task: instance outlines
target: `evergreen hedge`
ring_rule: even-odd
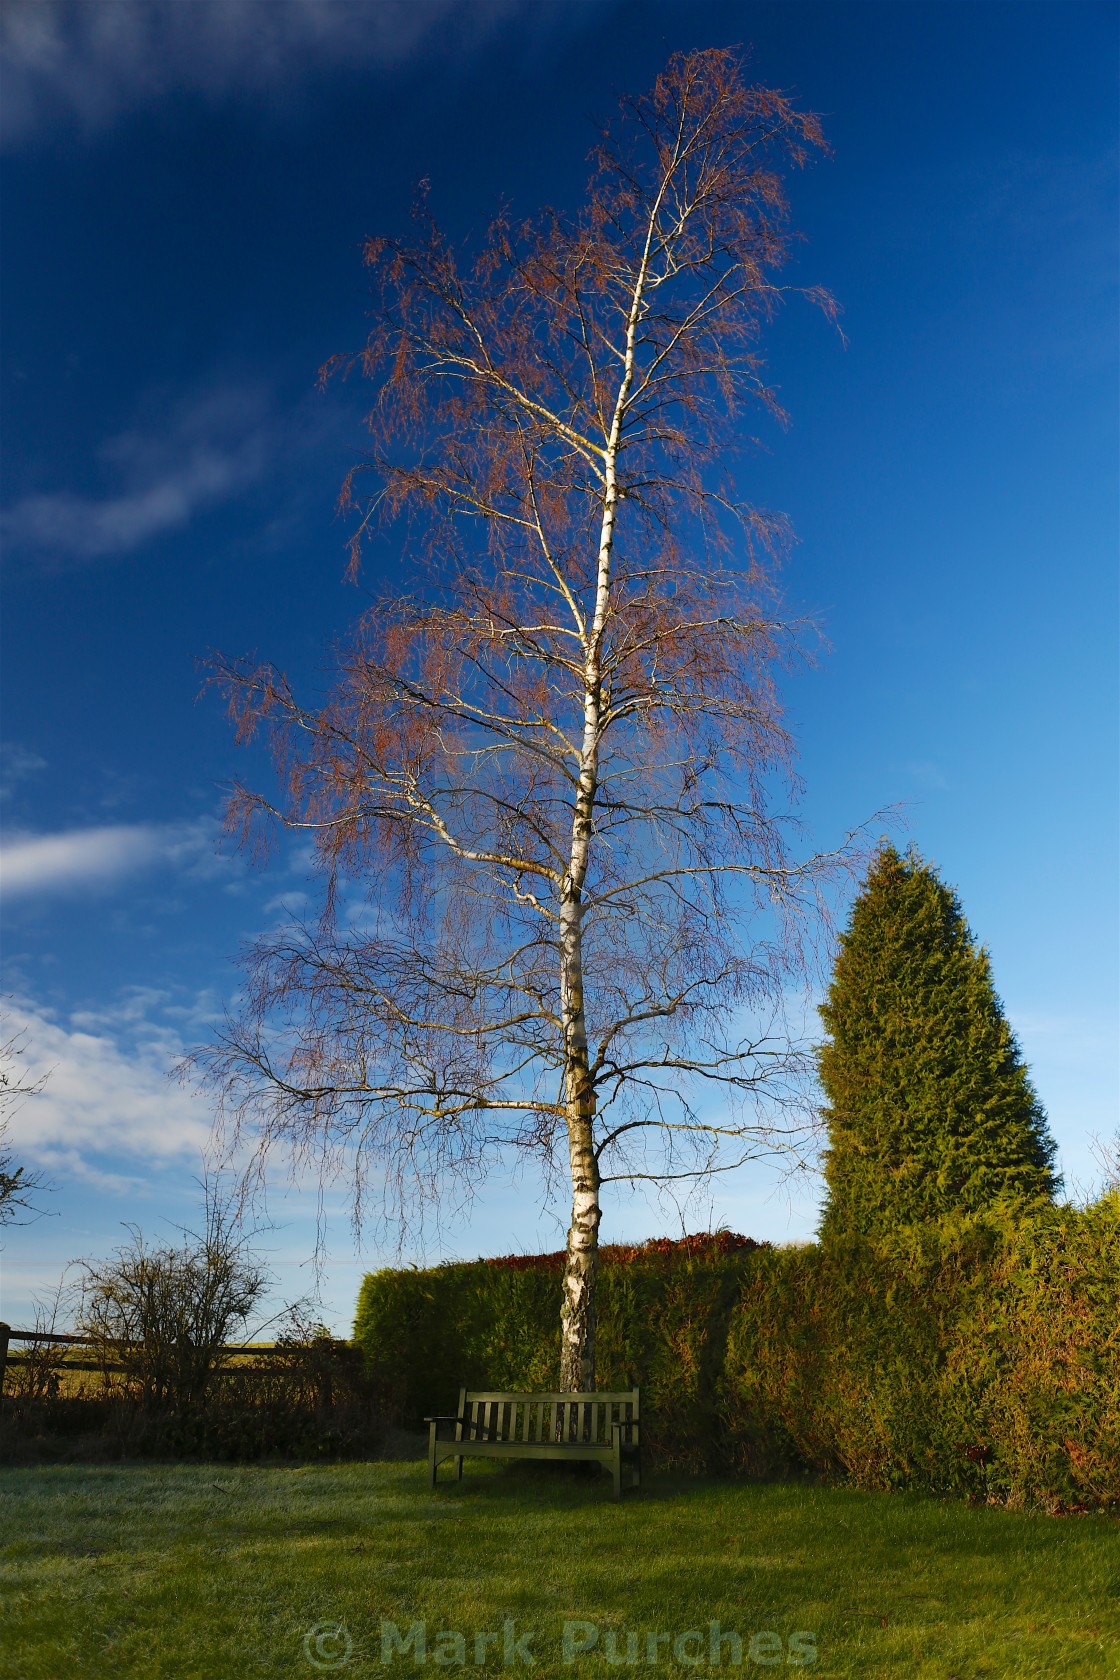
[[[644,1439],[653,1461],[693,1469],[767,1475],[808,1470],[867,1488],[909,1488],[1066,1510],[1120,1507],[1120,1194],[1082,1210],[1043,1206],[1015,1225],[990,1215],[904,1228],[888,1238],[779,1249],[732,1238],[603,1251],[598,1304],[598,1381],[601,1388],[642,1386]],[[483,1261],[369,1275],[360,1292],[354,1336],[401,1397],[402,1421],[416,1427],[425,1414],[453,1409],[459,1386],[519,1390],[552,1387],[557,1371],[560,1256],[535,1260]]]

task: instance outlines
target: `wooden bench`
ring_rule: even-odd
[[[615,1500],[621,1499],[623,1465],[630,1471],[632,1487],[640,1485],[639,1392],[541,1393],[479,1392],[461,1389],[457,1414],[426,1417],[429,1427],[429,1463],[431,1486],[435,1488],[438,1464],[453,1457],[459,1479],[465,1457],[485,1457],[596,1462],[612,1469]]]

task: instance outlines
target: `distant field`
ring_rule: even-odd
[[[387,1673],[381,1643],[397,1672],[415,1672],[416,1639],[404,1653],[394,1651],[395,1635],[424,1624],[426,1670],[482,1664],[494,1673],[605,1676],[626,1668],[680,1675],[711,1668],[712,1636],[738,1635],[744,1672],[960,1680],[990,1677],[1120,1674],[1120,1524],[1103,1518],[1051,1519],[935,1501],[792,1485],[736,1485],[655,1479],[617,1507],[609,1500],[609,1480],[541,1467],[468,1466],[464,1481],[430,1492],[420,1462],[280,1468],[181,1465],[40,1468],[0,1470],[0,1672],[27,1680],[98,1676],[177,1680]],[[715,1647],[726,1669],[740,1653],[733,1637]]]

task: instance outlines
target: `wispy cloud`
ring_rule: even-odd
[[[0,741],[0,800],[11,796],[19,784],[47,768],[47,762],[43,757],[20,742],[10,741]]]
[[[8,549],[57,568],[129,553],[156,537],[184,526],[198,513],[244,490],[259,478],[269,459],[270,425],[264,393],[252,388],[218,387],[178,403],[160,430],[132,429],[104,441],[96,455],[109,485],[103,494],[80,494],[64,489],[25,496],[0,515],[0,532]]]
[[[921,786],[930,791],[944,791],[949,789],[950,783],[947,774],[941,766],[932,760],[912,760],[906,762],[902,767],[906,774]]]
[[[199,1178],[214,1159],[211,1149],[212,1108],[203,1091],[187,1088],[171,1074],[185,1046],[210,1033],[221,1013],[213,996],[134,987],[94,1010],[64,1014],[29,996],[0,1002],[4,1034],[23,1029],[25,1073],[46,1076],[41,1094],[27,1101],[13,1118],[8,1139],[18,1160],[43,1172],[48,1185],[36,1202],[46,1216],[23,1227],[0,1249],[0,1316],[15,1324],[34,1323],[37,1300],[51,1303],[79,1254],[106,1254],[120,1243],[122,1222],[138,1221],[152,1241],[176,1241],[182,1227],[199,1228]],[[274,1195],[253,1210],[260,1222],[259,1251],[277,1276],[276,1292],[261,1314],[266,1320],[288,1300],[306,1296],[316,1279],[311,1262],[321,1215],[327,1211],[338,1246],[322,1311],[345,1334],[365,1265],[352,1256],[344,1193],[328,1188],[321,1198],[318,1184],[284,1184],[286,1162],[278,1162]],[[63,1294],[63,1314],[73,1298]]]
[[[271,96],[287,94],[303,78],[336,66],[389,67],[403,62],[443,35],[452,35],[460,47],[482,39],[515,12],[531,23],[536,7],[518,0],[340,0],[148,0],[8,0],[0,15],[6,71],[0,141],[10,146],[69,119],[89,132],[105,126],[119,115],[183,90],[214,98],[248,92]]]
[[[0,893],[8,900],[110,885],[144,870],[164,865],[195,876],[212,874],[230,865],[216,854],[217,824],[209,817],[176,824],[126,824],[84,828],[51,834],[18,834],[10,836],[0,849]]]
[[[10,1140],[18,1157],[67,1176],[77,1176],[102,1188],[148,1177],[155,1167],[177,1158],[201,1159],[210,1135],[211,1113],[206,1103],[170,1075],[183,1046],[176,1031],[155,1019],[151,998],[137,1019],[112,1022],[76,1016],[66,1020],[32,1001],[18,1000],[4,1002],[4,1034],[23,1034],[25,1071],[30,1078],[45,1076],[42,1093],[24,1103],[11,1120]]]

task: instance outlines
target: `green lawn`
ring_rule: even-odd
[[[681,1675],[710,1668],[710,1623],[741,1636],[743,1672],[805,1672],[813,1676],[939,1677],[1107,1675],[1120,1673],[1120,1524],[1103,1518],[1049,1519],[904,1496],[881,1496],[794,1485],[732,1485],[653,1478],[618,1507],[609,1500],[609,1479],[469,1463],[464,1480],[430,1491],[420,1462],[305,1467],[143,1466],[26,1468],[0,1470],[0,1673],[33,1680],[105,1675],[146,1680],[383,1673],[381,1625],[425,1623],[427,1671],[481,1655],[492,1673],[528,1673],[516,1649],[527,1633],[536,1675],[617,1673],[606,1657],[636,1654],[638,1671]],[[412,1652],[390,1656],[396,1672],[415,1672]],[[731,1666],[735,1641],[723,1642],[722,1665]],[[812,1666],[789,1662],[816,1649]]]

